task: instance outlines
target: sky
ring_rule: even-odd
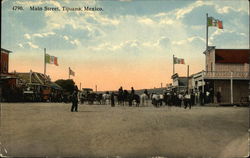
[[[209,27],[208,31],[209,45],[217,48],[230,49],[249,48],[249,4],[248,0],[207,0],[201,1],[183,0],[119,0],[104,0],[102,1],[74,0],[2,0],[2,14],[1,47],[13,51],[10,55],[9,71],[24,72],[34,71],[44,73],[44,47],[48,54],[57,57],[59,66],[51,64],[46,64],[46,73],[54,82],[58,79],[69,79],[68,70],[69,66],[75,73],[75,76],[70,76],[79,87],[81,82],[81,88],[93,88],[97,85],[98,90],[117,90],[121,85],[125,89],[129,89],[133,86],[136,89],[152,88],[156,87],[164,86],[168,83],[172,83],[171,77],[173,73],[173,56],[185,59],[185,65],[181,64],[175,64],[175,72],[182,76],[187,76],[187,65],[189,65],[190,75],[204,70],[205,57],[203,53],[206,46],[206,13],[216,19],[222,20],[224,29],[219,29],[215,27]],[[72,8],[95,7],[104,9],[102,11],[62,11],[63,6]],[[31,11],[29,6],[48,7],[58,7],[61,11]],[[13,10],[13,6],[22,6],[24,10]]]

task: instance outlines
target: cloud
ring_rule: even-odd
[[[245,13],[249,14],[248,7],[239,1],[236,6],[235,2],[236,4],[236,0],[234,3],[233,0],[231,4],[229,1],[229,4],[228,2],[226,6],[225,3],[221,4],[220,3],[216,4],[215,2],[214,6],[217,12],[217,13],[222,14],[228,14],[232,12]]]
[[[213,41],[220,37],[221,38],[223,38],[223,36],[228,36],[232,37],[229,35],[234,35],[240,37],[240,38],[244,38],[248,37],[245,33],[233,31],[234,30],[222,29],[224,30],[216,29],[210,36],[209,38],[210,42],[215,42]],[[230,37],[229,39],[231,39]]]
[[[161,24],[166,25],[164,24],[168,25],[171,25],[175,23],[176,22],[172,19],[166,18],[168,19],[163,19],[158,23]]]
[[[24,34],[24,37],[27,39],[31,39],[31,36],[28,34]]]
[[[194,9],[201,6],[207,5],[211,5],[212,4],[208,1],[209,2],[203,1],[197,1],[191,4],[186,7],[178,9],[175,10],[174,13],[176,17],[176,19],[180,19],[184,17],[185,15],[189,13]]]
[[[77,39],[70,41],[70,43],[77,46],[80,45],[80,41]]]
[[[28,46],[31,48],[35,48],[35,49],[39,48],[39,46],[34,44],[31,42],[27,42]]]
[[[27,34],[29,33],[24,34],[24,36],[25,38],[30,40],[30,39],[34,37],[43,38],[49,36],[55,35],[55,32],[47,32],[43,33],[39,33]]]
[[[145,17],[140,17],[142,18],[138,18],[138,22],[142,24],[150,25],[154,25],[155,23],[152,19]]]
[[[117,44],[108,42],[100,44],[100,45],[92,47],[90,47],[91,50],[98,51],[104,51],[121,52],[136,52],[139,48],[141,44],[139,41],[135,40],[127,40],[129,41],[124,41]]]
[[[18,45],[20,48],[24,48],[23,44],[19,43]]]
[[[64,36],[62,37],[66,40],[69,40],[69,37],[68,36]]]
[[[49,36],[55,35],[55,32],[47,32],[45,33],[35,33],[31,35],[34,37],[38,37],[43,38]]]
[[[31,36],[35,37],[38,37],[43,38],[43,35],[38,33],[36,33]]]
[[[172,44],[175,45],[184,45],[197,41],[201,41],[199,42],[205,43],[205,39],[198,36],[192,36],[194,37],[189,37],[186,39],[181,40],[177,41],[173,41]]]
[[[171,46],[171,42],[169,38],[167,37],[163,37],[165,36],[161,37],[157,42],[157,45],[164,48],[170,48]]]

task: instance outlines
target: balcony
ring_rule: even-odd
[[[234,79],[245,80],[249,80],[250,78],[250,73],[248,72],[238,72],[222,71],[204,71],[204,79],[232,79],[230,78]]]

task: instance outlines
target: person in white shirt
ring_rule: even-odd
[[[185,108],[184,106],[185,110],[187,107],[188,105],[190,110],[191,108],[191,95],[187,92],[189,91],[187,91],[184,96],[184,102]]]

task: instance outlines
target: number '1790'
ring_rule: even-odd
[[[24,10],[22,6],[14,6],[13,5],[12,10]]]

